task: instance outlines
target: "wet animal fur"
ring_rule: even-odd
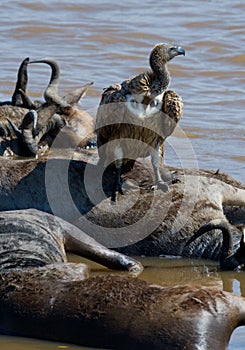
[[[7,159],[0,162],[0,210],[9,210],[32,207],[49,212],[53,209],[51,204],[53,204],[57,215],[76,224],[92,236],[101,238],[101,242],[115,249],[114,241],[106,241],[106,227],[128,227],[129,234],[132,225],[144,217],[148,220],[149,228],[146,232],[145,238],[130,244],[128,234],[125,242],[122,235],[117,236],[117,249],[129,255],[147,255],[157,256],[163,254],[206,258],[220,261],[223,238],[219,229],[210,232],[206,236],[186,247],[185,244],[190,238],[201,226],[214,219],[227,220],[231,212],[231,220],[235,221],[237,211],[233,208],[240,208],[239,218],[244,215],[245,199],[245,190],[243,185],[224,174],[210,171],[169,168],[170,176],[180,178],[181,182],[173,184],[169,193],[165,193],[160,190],[150,191],[154,176],[148,163],[142,163],[137,161],[132,171],[125,174],[125,184],[136,181],[136,189],[129,186],[128,193],[123,197],[124,203],[119,211],[111,210],[110,198],[112,190],[113,174],[107,172],[104,177],[104,198],[100,193],[100,183],[91,175],[89,183],[84,183],[85,169],[91,169],[91,174],[95,174],[101,171],[99,165],[92,165],[91,161],[96,163],[95,152],[91,153],[91,160],[85,151],[81,151],[77,156],[79,160],[58,159],[25,161],[15,161]],[[242,235],[241,229],[230,222],[234,245],[234,252],[239,248]],[[64,190],[64,181],[68,177],[69,192],[78,211],[74,211],[73,206],[69,205],[70,197],[66,198]],[[48,188],[51,190],[51,202],[47,195]],[[69,171],[65,175],[66,164],[69,164]],[[47,178],[47,165],[51,175]],[[135,240],[135,234],[133,230],[131,239]],[[93,226],[88,226],[86,222],[91,222]],[[49,186],[44,182],[49,180]],[[93,195],[97,196],[94,200]]]
[[[213,288],[186,285],[165,288],[131,277],[111,275],[89,277],[88,268],[83,264],[66,263],[65,249],[71,251],[115,269],[125,269],[135,273],[140,273],[142,268],[135,260],[117,253],[102,246],[70,224],[59,218],[33,209],[0,213],[1,248],[0,255],[0,325],[1,331],[10,335],[26,336],[65,342],[86,346],[121,350],[128,349],[135,350],[162,349],[175,350],[196,350],[205,344],[205,349],[226,350],[233,330],[245,324],[245,299],[236,295]]]
[[[20,335],[67,342],[85,346],[107,349],[130,350],[165,350],[195,350],[200,348],[225,350],[234,329],[245,324],[245,299],[230,293],[211,288],[195,286],[180,286],[165,288],[136,279],[119,276],[96,276],[82,280],[74,268],[74,273],[62,271],[61,280],[59,270],[46,273],[44,268],[16,272],[8,274],[0,284],[0,328],[9,334]]]

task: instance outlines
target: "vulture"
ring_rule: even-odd
[[[179,55],[185,55],[185,50],[180,46],[163,43],[159,43],[153,48],[150,54],[149,61],[151,70],[142,73],[119,84],[114,84],[104,89],[97,112],[96,119],[96,128],[98,148],[101,163],[104,168],[112,164],[115,174],[115,181],[111,198],[114,203],[118,193],[123,194],[122,189],[122,181],[121,176],[123,172],[131,168],[138,157],[151,157],[152,164],[155,176],[155,187],[168,191],[168,183],[169,178],[163,179],[160,174],[159,169],[163,156],[163,145],[164,141],[174,130],[182,115],[183,104],[181,98],[175,91],[167,90],[170,82],[170,75],[167,66],[167,62]]]

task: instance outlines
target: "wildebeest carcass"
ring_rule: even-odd
[[[0,327],[1,333],[61,341],[87,346],[112,349],[129,349],[180,350],[213,349],[226,350],[233,329],[245,324],[245,299],[230,293],[211,288],[196,286],[180,286],[165,288],[131,277],[113,275],[89,277],[86,265],[66,262],[65,249],[75,252],[112,268],[125,269],[135,273],[141,273],[142,266],[134,260],[106,248],[99,244],[72,225],[59,218],[32,209],[0,213],[0,272]]]
[[[1,154],[3,155],[5,151],[22,156],[36,156],[38,152],[38,146],[40,141],[47,143],[50,146],[60,130],[64,128],[62,137],[58,138],[63,142],[59,142],[59,146],[65,144],[71,147],[78,146],[86,146],[87,142],[94,138],[93,131],[94,127],[93,118],[86,112],[77,108],[78,101],[85,95],[87,90],[93,83],[87,84],[67,94],[63,97],[59,96],[58,91],[60,73],[58,64],[55,60],[47,59],[44,61],[51,65],[52,71],[50,80],[44,94],[45,102],[31,101],[25,93],[28,78],[27,73],[27,64],[34,63],[27,58],[22,63],[19,69],[18,78],[12,100],[16,104],[4,102],[0,104],[0,126],[1,146]]]
[[[236,226],[235,218],[236,214],[235,208],[240,208],[239,221],[244,217],[245,195],[244,186],[225,174],[202,170],[192,170],[164,167],[169,170],[169,176],[178,177],[181,181],[171,185],[169,192],[165,193],[160,190],[151,191],[151,187],[154,181],[154,176],[148,163],[137,161],[133,169],[124,175],[125,187],[128,183],[127,192],[113,209],[110,199],[113,188],[113,173],[108,169],[99,182],[97,175],[102,171],[92,151],[90,160],[86,151],[82,151],[76,156],[81,160],[74,160],[58,158],[28,161],[7,159],[0,163],[0,210],[26,209],[31,207],[55,214],[74,224],[103,244],[130,255],[144,255],[149,256],[170,255],[192,257],[199,257],[221,261],[223,265],[223,238],[219,227],[186,247],[187,242],[200,227],[215,219],[226,221],[233,238],[233,254],[239,251],[242,240],[242,228]],[[232,264],[229,268],[234,268],[243,263],[243,254],[237,264]],[[130,184],[136,182],[135,188]]]

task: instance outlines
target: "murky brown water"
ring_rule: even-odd
[[[59,62],[61,69],[61,91],[65,92],[94,80],[94,85],[82,103],[82,107],[94,114],[99,101],[101,90],[113,82],[118,82],[148,67],[148,55],[155,43],[170,41],[182,45],[186,50],[186,57],[179,57],[169,64],[172,77],[171,87],[181,94],[185,103],[184,116],[179,128],[169,140],[166,149],[166,160],[167,164],[223,170],[244,183],[245,165],[244,143],[245,77],[244,69],[245,59],[245,2],[236,0],[204,0],[175,0],[155,1],[125,0],[121,3],[109,0],[96,0],[90,3],[86,1],[68,1],[41,0],[36,3],[28,0],[10,2],[3,0],[1,4],[0,22],[1,36],[1,71],[0,100],[9,99],[13,90],[17,68],[22,59],[28,56],[32,58],[53,57]],[[215,264],[175,259],[147,259],[142,262],[147,266],[142,278],[165,285],[193,282],[208,285],[214,285],[245,296],[245,281],[242,273],[218,273]],[[1,350],[21,350],[56,349],[65,345],[27,339],[0,337]],[[33,97],[41,96],[49,78],[49,67],[42,65],[29,66],[29,94]],[[242,328],[235,332],[229,350],[244,350],[245,338],[245,329]],[[185,140],[182,130],[191,141],[187,148],[183,147]],[[193,147],[196,157],[190,156],[190,147]],[[76,346],[66,345],[69,349],[84,349]]]

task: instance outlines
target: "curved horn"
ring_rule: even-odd
[[[59,114],[55,114],[50,117],[46,124],[42,125],[35,138],[37,145],[42,138],[42,137],[51,131],[55,133],[58,133],[64,126],[65,125],[63,120],[62,119]]]
[[[26,114],[23,119],[21,125],[21,129],[22,131],[27,129],[32,130],[36,129],[37,123],[38,118],[37,111],[32,109],[27,113]]]
[[[31,124],[32,124],[30,120],[31,114],[33,115],[33,127],[35,124],[35,117],[36,111],[32,111],[27,113],[23,120],[23,122],[27,115],[27,119],[29,119],[26,125],[26,129],[23,129],[21,132],[20,130],[13,121],[9,118],[7,118],[7,119],[13,130],[15,134],[19,144],[20,149],[19,150],[19,154],[23,156],[36,156],[38,151],[38,147],[33,136],[33,131],[31,128]]]
[[[21,137],[21,132],[15,123],[8,117],[7,116],[7,120],[9,123],[14,132],[14,133],[18,139]]]
[[[54,103],[59,105],[60,106],[65,107],[68,105],[66,101],[61,97],[58,94],[60,71],[58,64],[54,59],[50,58],[42,58],[44,59],[30,61],[29,64],[36,63],[43,63],[48,64],[51,68],[51,77],[48,86],[45,91],[44,94],[45,101],[49,104],[53,104]]]
[[[186,243],[185,246],[187,246],[190,244],[205,233],[215,229],[219,229],[222,231],[223,237],[222,251],[221,256],[221,260],[225,260],[228,257],[233,253],[233,241],[231,232],[228,223],[224,220],[219,219],[215,219],[200,227],[194,234]]]
[[[43,63],[48,64],[51,68],[51,73],[50,84],[55,84],[58,86],[59,83],[60,71],[58,64],[54,59],[50,58],[42,58],[44,59],[36,60],[29,61],[29,64],[36,63]]]
[[[24,108],[31,109],[36,109],[36,107],[31,100],[27,95],[22,89],[19,89],[19,95],[21,96],[23,103],[22,101],[23,105],[24,106],[26,107]]]
[[[21,108],[24,104],[20,90],[21,89],[24,93],[26,90],[28,79],[27,70],[27,66],[29,62],[29,56],[22,61],[22,62],[19,68],[17,76],[17,80],[14,93],[13,92],[12,100],[12,104],[15,106],[21,106]]]
[[[220,229],[223,235],[223,239],[222,250],[220,260],[220,265],[221,269],[228,270],[232,270],[236,269],[240,265],[245,263],[245,249],[244,232],[240,242],[240,246],[234,254],[234,251],[232,233],[228,222],[224,220],[219,219],[215,219],[199,228],[191,238],[186,242],[185,247],[191,243],[208,231],[216,229]]]
[[[185,244],[185,246],[187,246],[193,242],[205,233],[215,229],[219,229],[222,231],[223,235],[224,236],[229,238],[228,240],[229,246],[228,250],[232,250],[233,248],[232,237],[228,224],[225,220],[215,219],[200,227],[194,234]]]
[[[38,115],[36,110],[30,110],[24,117],[21,126],[21,138],[19,138],[21,145],[22,150],[25,156],[36,156],[38,152],[38,146],[36,141],[34,137],[34,132],[37,125],[37,123]]]

